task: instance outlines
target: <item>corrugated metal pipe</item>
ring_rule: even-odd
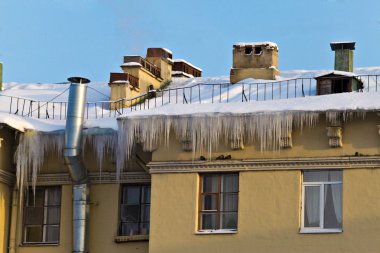
[[[73,253],[87,253],[88,251],[89,197],[89,186],[88,182],[87,169],[85,168],[82,153],[82,134],[86,95],[88,79],[80,77],[72,77],[67,80],[71,82],[69,93],[65,137],[65,144],[64,155],[66,164],[68,168],[74,184],[73,189]]]

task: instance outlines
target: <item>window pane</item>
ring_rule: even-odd
[[[238,174],[227,174],[222,176],[222,192],[238,192]]]
[[[123,198],[123,203],[126,204],[139,204],[140,202],[140,187],[138,186],[126,186],[128,187],[124,187]]]
[[[203,210],[217,210],[217,194],[212,194],[208,195],[204,195],[203,198]]]
[[[36,188],[35,193],[34,195],[33,190],[29,190],[28,192],[27,199],[28,206],[42,206],[44,205],[45,191],[44,189],[40,189]]]
[[[60,188],[53,187],[55,188],[47,188],[48,196],[47,205],[60,205],[61,201],[61,193]]]
[[[218,175],[204,175],[202,176],[203,180],[203,185],[202,192],[207,193],[207,192],[211,192],[215,193],[218,192],[218,187],[219,189],[218,182]]]
[[[139,218],[140,206],[138,205],[122,205],[121,210],[121,220],[124,222],[139,222]]]
[[[342,228],[342,184],[334,184],[330,185],[325,185],[324,199],[325,203],[324,210],[324,228]]]
[[[149,223],[141,223],[140,228],[140,234],[143,235],[148,235],[149,233]]]
[[[150,203],[151,194],[151,190],[150,186],[148,187],[144,187],[144,194],[143,203]]]
[[[28,225],[42,225],[43,223],[43,216],[44,208],[42,207],[27,207],[24,209],[25,213],[25,224]]]
[[[304,199],[305,197],[304,210],[304,227],[320,227],[320,186],[305,186],[305,193]]]
[[[58,242],[59,240],[59,226],[46,226],[46,242]]]
[[[47,213],[47,217],[46,222],[48,224],[59,224],[60,222],[60,207],[49,207],[47,208],[46,209]]]
[[[121,228],[121,234],[126,236],[139,234],[138,229],[139,226],[138,223],[122,223]]]
[[[29,226],[27,227],[26,228],[26,236],[25,241],[28,242],[42,242],[42,226]]]
[[[149,222],[150,218],[150,205],[143,205],[141,209],[142,211],[141,217],[142,217],[141,221],[144,222]]]
[[[217,214],[215,213],[202,213],[201,216],[201,229],[208,229],[213,230],[217,229]]]
[[[318,170],[314,171],[304,171],[303,174],[303,181],[306,182],[325,182],[338,181],[342,181],[342,171],[340,170]]]
[[[235,211],[235,213],[238,209],[238,195],[235,193],[225,193],[221,195],[221,202],[222,202],[221,206],[221,210],[224,211]]]
[[[221,229],[237,229],[237,213],[235,212],[225,212],[221,213]]]

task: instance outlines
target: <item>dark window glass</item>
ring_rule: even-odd
[[[61,199],[61,187],[37,187],[34,192],[32,189],[27,192],[24,210],[24,243],[59,243]]]
[[[150,208],[150,200],[151,190],[150,186],[146,185],[126,185],[122,187],[122,191],[120,211],[120,223],[119,234],[128,236],[133,235],[145,235],[149,234]]]

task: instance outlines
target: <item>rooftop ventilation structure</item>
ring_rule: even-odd
[[[355,42],[331,42],[330,44],[332,52],[333,51],[335,51],[335,60],[334,69],[339,71],[352,72],[353,72],[353,62],[355,46]]]

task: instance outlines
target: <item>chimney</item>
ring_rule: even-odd
[[[355,49],[355,42],[332,42],[331,44],[330,42],[331,50],[336,52],[335,53],[335,64],[334,69],[340,71],[353,72],[353,52]]]

